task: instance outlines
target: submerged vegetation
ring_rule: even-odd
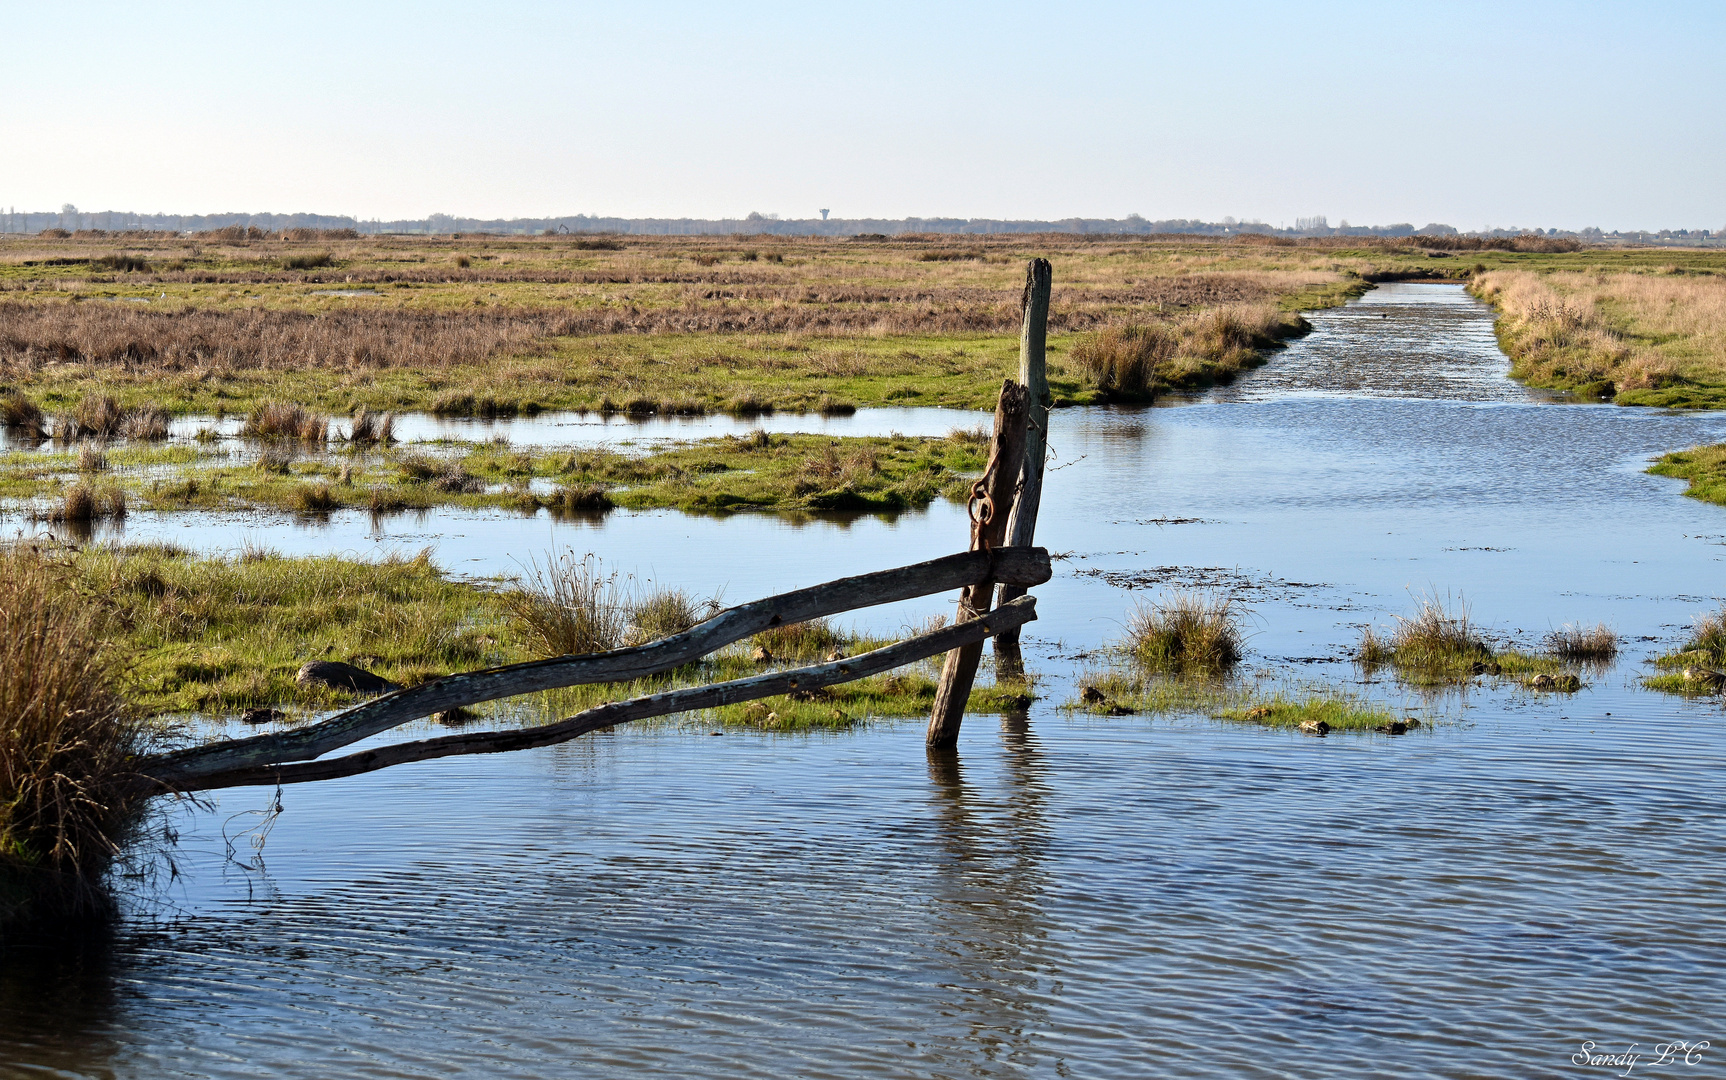
[[[1295,683],[1266,689],[1250,680],[1161,673],[1130,663],[1081,674],[1077,700],[1068,703],[1068,708],[1103,715],[1149,714],[1154,715],[1189,714],[1322,735],[1332,731],[1370,731],[1399,734],[1421,726],[1421,721],[1389,706],[1336,686],[1311,683]]]

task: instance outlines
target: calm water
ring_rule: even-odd
[[[1725,1006],[1726,717],[1716,702],[1685,702],[1638,690],[1640,664],[1719,597],[1726,515],[1641,472],[1652,453],[1726,436],[1726,418],[1547,403],[1506,381],[1485,311],[1453,286],[1384,287],[1347,309],[1315,316],[1316,332],[1237,385],[1169,408],[1060,412],[1040,542],[1065,553],[1026,645],[1044,695],[1026,719],[971,718],[956,757],[930,761],[914,723],[821,737],[634,730],[525,754],[442,761],[287,791],[258,870],[225,858],[223,838],[256,825],[269,792],[224,792],[214,810],[177,815],[176,879],[132,890],[134,913],[109,941],[72,956],[20,950],[0,959],[0,1068],[21,1075],[168,1076],[1318,1076],[1606,1076],[1623,1070],[1570,1063],[1585,1039],[1607,1048],[1720,1038]],[[1116,633],[1130,602],[1170,585],[1227,588],[1253,608],[1252,666],[1277,681],[1357,679],[1343,657],[1363,623],[1409,609],[1409,590],[1460,591],[1480,621],[1527,644],[1566,620],[1609,621],[1631,640],[1626,659],[1570,698],[1482,686],[1431,703],[1385,683],[1359,687],[1438,721],[1422,735],[1315,739],[1194,719],[1091,718],[1060,712],[1085,651]],[[124,534],[222,550],[249,537],[294,552],[431,546],[455,570],[497,574],[557,544],[734,600],[959,548],[963,511],[941,504],[927,513],[841,523],[614,513],[602,527],[442,511],[384,522],[133,515]],[[859,615],[858,625],[887,630],[938,607],[934,600]],[[1726,1076],[1726,1047],[1657,1075]],[[969,414],[935,414],[928,431],[976,422]],[[900,424],[863,413],[833,430]]]

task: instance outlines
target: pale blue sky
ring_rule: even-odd
[[[1359,224],[1447,222],[1462,227],[1726,228],[1726,3],[1383,3],[997,4],[372,3],[46,4],[0,3],[0,206],[179,212],[304,211],[387,218],[456,215],[811,216],[822,206],[841,216],[1257,218],[1276,224],[1317,213]]]

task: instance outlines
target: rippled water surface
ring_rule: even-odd
[[[212,810],[178,814],[175,878],[137,886],[115,939],[77,951],[18,949],[0,959],[0,1064],[21,1075],[190,1076],[1480,1076],[1617,1075],[1570,1061],[1585,1039],[1605,1047],[1720,1038],[1725,1009],[1726,719],[1716,701],[1689,702],[1640,690],[1643,663],[1719,597],[1726,514],[1641,471],[1650,454],[1726,436],[1722,418],[1547,402],[1506,380],[1487,312],[1453,286],[1401,285],[1312,319],[1317,330],[1235,385],[1168,408],[1060,412],[1039,541],[1063,553],[1026,643],[1042,696],[1026,718],[971,717],[956,756],[928,758],[916,723],[800,737],[644,728],[534,752],[433,762],[287,791],[258,871],[224,857],[224,830],[243,861],[268,791],[223,792]],[[1435,721],[1419,735],[1309,738],[1198,718],[1094,718],[1061,711],[1086,651],[1116,633],[1129,603],[1173,584],[1227,588],[1253,609],[1252,667],[1279,682],[1359,680],[1345,657],[1363,623],[1408,610],[1410,590],[1460,591],[1495,633],[1528,644],[1566,620],[1610,621],[1630,640],[1627,656],[1572,697],[1483,684],[1433,700],[1385,682],[1356,687]],[[223,549],[248,536],[294,552],[432,545],[446,566],[489,575],[558,544],[735,600],[958,549],[964,513],[943,504],[921,514],[843,522],[617,513],[600,527],[452,511],[384,521],[133,515],[124,534]],[[858,625],[887,629],[939,606],[933,601],[859,614]],[[1726,1076],[1726,1047],[1658,1075]],[[974,417],[939,413],[919,421],[935,432]]]

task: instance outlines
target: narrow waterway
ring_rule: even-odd
[[[174,875],[137,883],[115,937],[77,952],[16,950],[0,959],[0,1063],[23,1075],[116,1076],[977,1076],[1602,1075],[1570,1062],[1581,1046],[1718,1039],[1726,1005],[1726,913],[1718,902],[1726,844],[1726,718],[1717,701],[1683,701],[1639,689],[1643,663],[1721,596],[1726,514],[1643,472],[1651,454],[1726,437],[1726,417],[1551,403],[1507,380],[1487,311],[1455,286],[1391,285],[1313,321],[1317,329],[1237,384],[1165,407],[1058,412],[1040,542],[1063,554],[1026,648],[1043,681],[1028,718],[970,718],[956,759],[928,760],[918,724],[880,724],[838,735],[706,734],[673,727],[626,731],[535,752],[433,762],[287,791],[257,868],[247,836],[271,792],[224,792],[211,809],[175,813]],[[966,533],[962,509],[937,503],[929,512],[842,522],[615,512],[601,526],[446,510],[392,519],[133,514],[123,535],[222,551],[249,539],[292,552],[432,547],[440,563],[467,574],[507,573],[553,546],[599,553],[612,566],[738,599],[957,550]],[[1134,597],[1189,586],[1228,589],[1253,610],[1250,664],[1272,680],[1341,682],[1431,718],[1420,735],[1311,738],[1192,717],[1102,719],[1061,711],[1085,652],[1113,636]],[[1564,621],[1610,622],[1631,647],[1575,696],[1482,684],[1436,699],[1361,678],[1346,658],[1362,623],[1387,620],[1425,589],[1465,596],[1480,623],[1528,645]],[[640,439],[642,428],[548,417],[492,425],[520,444]],[[940,432],[978,417],[913,409],[898,417],[776,418],[837,433]],[[934,601],[859,614],[858,625],[887,631],[940,605]],[[685,438],[735,421],[668,422]],[[1719,1075],[1725,1048],[1682,1075]]]

